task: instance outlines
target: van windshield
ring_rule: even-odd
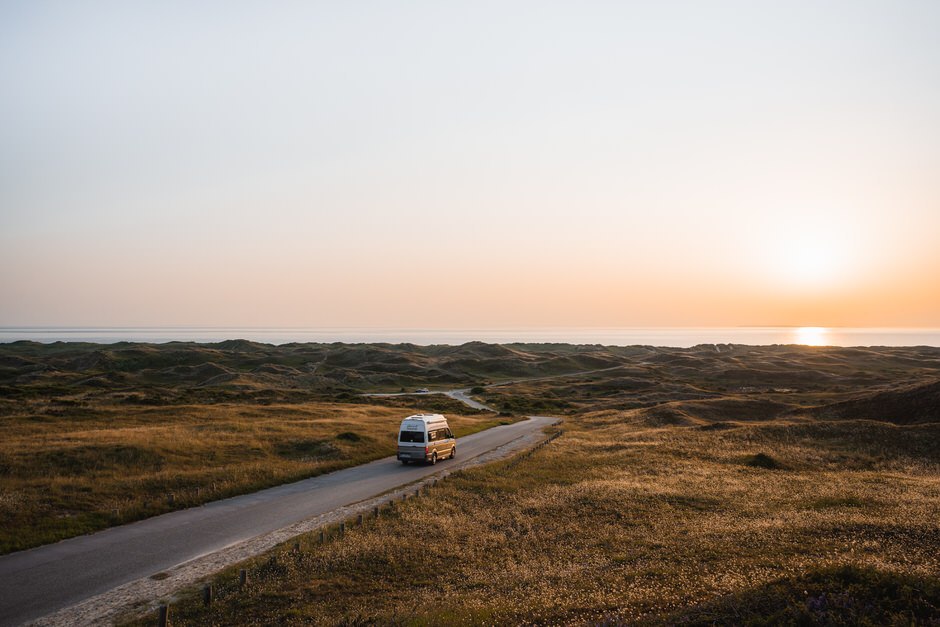
[[[424,442],[424,433],[416,431],[400,431],[400,442]]]

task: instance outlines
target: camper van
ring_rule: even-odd
[[[456,457],[456,441],[445,417],[439,414],[419,414],[407,417],[402,421],[399,432],[397,458],[404,464],[421,461],[434,464],[441,459],[452,458]]]

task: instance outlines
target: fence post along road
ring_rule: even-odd
[[[496,427],[459,439],[460,457],[434,465],[403,465],[390,457],[316,477],[206,504],[48,545],[0,557],[0,626],[18,625],[76,605],[121,586],[123,591],[127,585],[200,559],[207,559],[221,551],[341,508],[350,506],[420,480],[472,463],[473,459],[501,447],[510,448],[527,436],[538,436],[543,428],[556,422],[555,418],[531,417],[522,421]]]

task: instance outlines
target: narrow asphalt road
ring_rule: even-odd
[[[0,625],[16,625],[33,620],[129,582],[152,575],[249,539],[366,499],[447,469],[449,460],[434,466],[401,465],[392,456],[373,462],[301,481],[215,502],[21,552],[0,557]],[[459,439],[457,460],[475,457],[553,423],[553,418],[532,417],[524,421],[496,427]]]
[[[470,388],[465,388],[443,392],[445,395],[451,398],[462,402],[468,406],[475,409],[495,412],[496,410],[474,399],[470,395]]]
[[[474,409],[486,411],[497,412],[498,410],[484,404],[472,398],[470,394],[471,388],[462,388],[453,390],[439,391],[416,392],[378,393],[367,393],[360,395],[366,397],[386,397],[409,396],[444,395],[461,402]]]

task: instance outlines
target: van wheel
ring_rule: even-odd
[[[452,449],[450,456],[451,459],[454,459],[456,456],[456,447],[455,445]]]
[[[437,463],[437,453],[433,451],[430,462],[433,465]]]

